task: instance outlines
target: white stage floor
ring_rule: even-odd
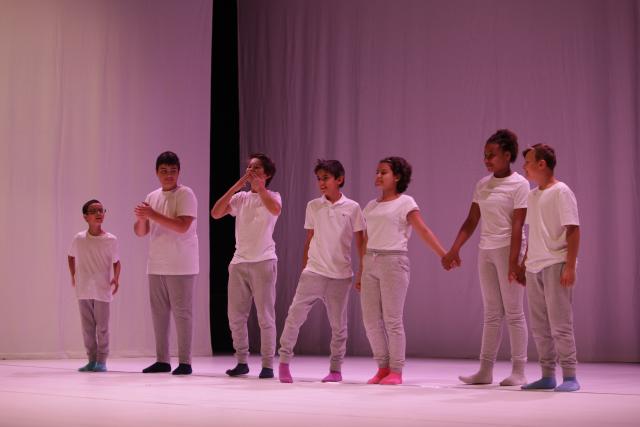
[[[125,358],[109,360],[107,373],[80,373],[75,370],[86,362],[81,360],[0,360],[0,426],[84,426],[160,427],[165,426],[293,426],[297,427],[382,426],[640,426],[640,364],[579,364],[578,372],[582,390],[574,393],[525,392],[513,387],[461,385],[456,375],[472,373],[477,366],[477,361],[410,359],[405,369],[405,384],[400,386],[367,385],[363,383],[375,372],[374,362],[367,358],[347,358],[343,370],[345,381],[340,384],[324,384],[319,381],[328,371],[328,357],[296,357],[291,366],[295,383],[282,385],[278,380],[258,380],[259,358],[253,358],[250,365],[252,372],[245,378],[230,378],[223,372],[235,364],[231,356],[198,357],[193,361],[194,375],[180,378],[169,374],[140,374],[140,370],[152,362],[150,358]],[[509,363],[498,362],[494,379],[498,381],[509,374]],[[529,381],[539,377],[539,367],[533,361],[526,367]]]

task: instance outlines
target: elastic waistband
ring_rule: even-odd
[[[365,254],[378,255],[407,255],[409,251],[397,250],[385,250],[371,249],[367,249]]]

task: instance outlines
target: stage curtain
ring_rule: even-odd
[[[339,159],[346,168],[345,194],[364,205],[377,196],[373,175],[379,159],[391,155],[404,156],[413,164],[413,178],[407,193],[415,198],[426,221],[448,249],[468,212],[475,183],[487,173],[483,165],[484,141],[499,128],[510,128],[519,136],[521,148],[543,141],[557,148],[557,177],[574,189],[579,205],[582,236],[574,298],[575,328],[579,361],[640,361],[639,169],[639,1],[573,0],[348,0],[239,0],[239,60],[241,159],[244,167],[248,153],[262,150],[274,158],[279,169],[270,187],[282,194],[283,210],[275,231],[279,261],[277,292],[278,331],[282,327],[301,269],[306,201],[319,196],[312,170],[317,158]],[[405,310],[408,356],[476,358],[479,353],[483,312],[476,264],[478,231],[462,250],[463,266],[454,272],[444,272],[437,257],[414,235],[410,243],[411,279]],[[327,354],[330,330],[322,308],[315,308],[300,334],[296,353]],[[349,303],[349,355],[370,354],[361,319],[359,295],[354,290]],[[509,358],[506,329],[500,357]],[[536,359],[535,346],[530,338],[529,356]],[[513,169],[523,173],[521,156]]]

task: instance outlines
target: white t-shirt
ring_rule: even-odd
[[[261,199],[259,194],[249,191],[242,191],[233,195],[230,204],[230,214],[236,218],[235,229],[236,250],[230,264],[246,262],[258,262],[277,258],[275,248],[275,243],[272,236],[279,215],[274,215],[268,211]],[[279,193],[267,190],[270,196],[281,205],[281,198]]]
[[[543,191],[536,187],[528,194],[528,209],[525,223],[529,225],[528,253],[525,263],[527,271],[536,273],[549,266],[566,261],[567,250],[566,225],[579,225],[577,202],[574,194],[568,186],[560,181]]]
[[[69,255],[75,258],[75,267],[76,271],[75,278],[75,291],[78,299],[92,299],[105,302],[112,302],[112,297],[110,281],[113,264],[119,261],[117,242],[116,236],[106,232],[99,236],[93,236],[86,230],[78,233],[74,236],[69,251]]]
[[[307,263],[304,270],[313,272],[333,279],[345,279],[353,276],[351,260],[351,245],[354,233],[365,229],[364,217],[358,203],[343,195],[333,205],[325,196],[312,200],[307,204],[304,228],[308,230],[315,230],[310,244]]]
[[[530,189],[528,181],[515,171],[509,177],[497,178],[492,175],[482,178],[477,184],[473,196],[473,202],[479,204],[481,215],[481,234],[479,246],[482,249],[496,249],[510,246],[511,242],[513,209],[527,208],[527,199]]]
[[[407,251],[408,241],[411,235],[411,226],[407,220],[407,216],[411,211],[420,210],[414,199],[410,196],[402,194],[398,198],[391,201],[383,202],[379,202],[374,199],[368,203],[363,212],[366,220],[367,234],[368,238],[367,249],[380,250],[390,250]]]
[[[197,200],[195,195],[189,187],[180,184],[176,189],[169,191],[164,191],[160,188],[150,193],[145,200],[154,210],[170,218],[176,218],[180,216],[188,216],[194,218],[188,230],[184,233],[178,233],[150,220],[150,241],[147,274],[164,275],[191,275],[199,273],[199,250],[197,232]]]

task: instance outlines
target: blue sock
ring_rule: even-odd
[[[577,380],[576,377],[564,377],[563,379],[563,383],[559,386],[555,388],[555,391],[560,392],[571,392],[576,391],[580,389],[580,385]]]
[[[526,384],[521,387],[522,390],[531,390],[550,389],[554,389],[556,386],[556,381],[554,377],[542,377],[542,378],[534,382]]]
[[[107,370],[107,368],[106,363],[102,362],[96,362],[92,370],[94,372],[106,372]]]

